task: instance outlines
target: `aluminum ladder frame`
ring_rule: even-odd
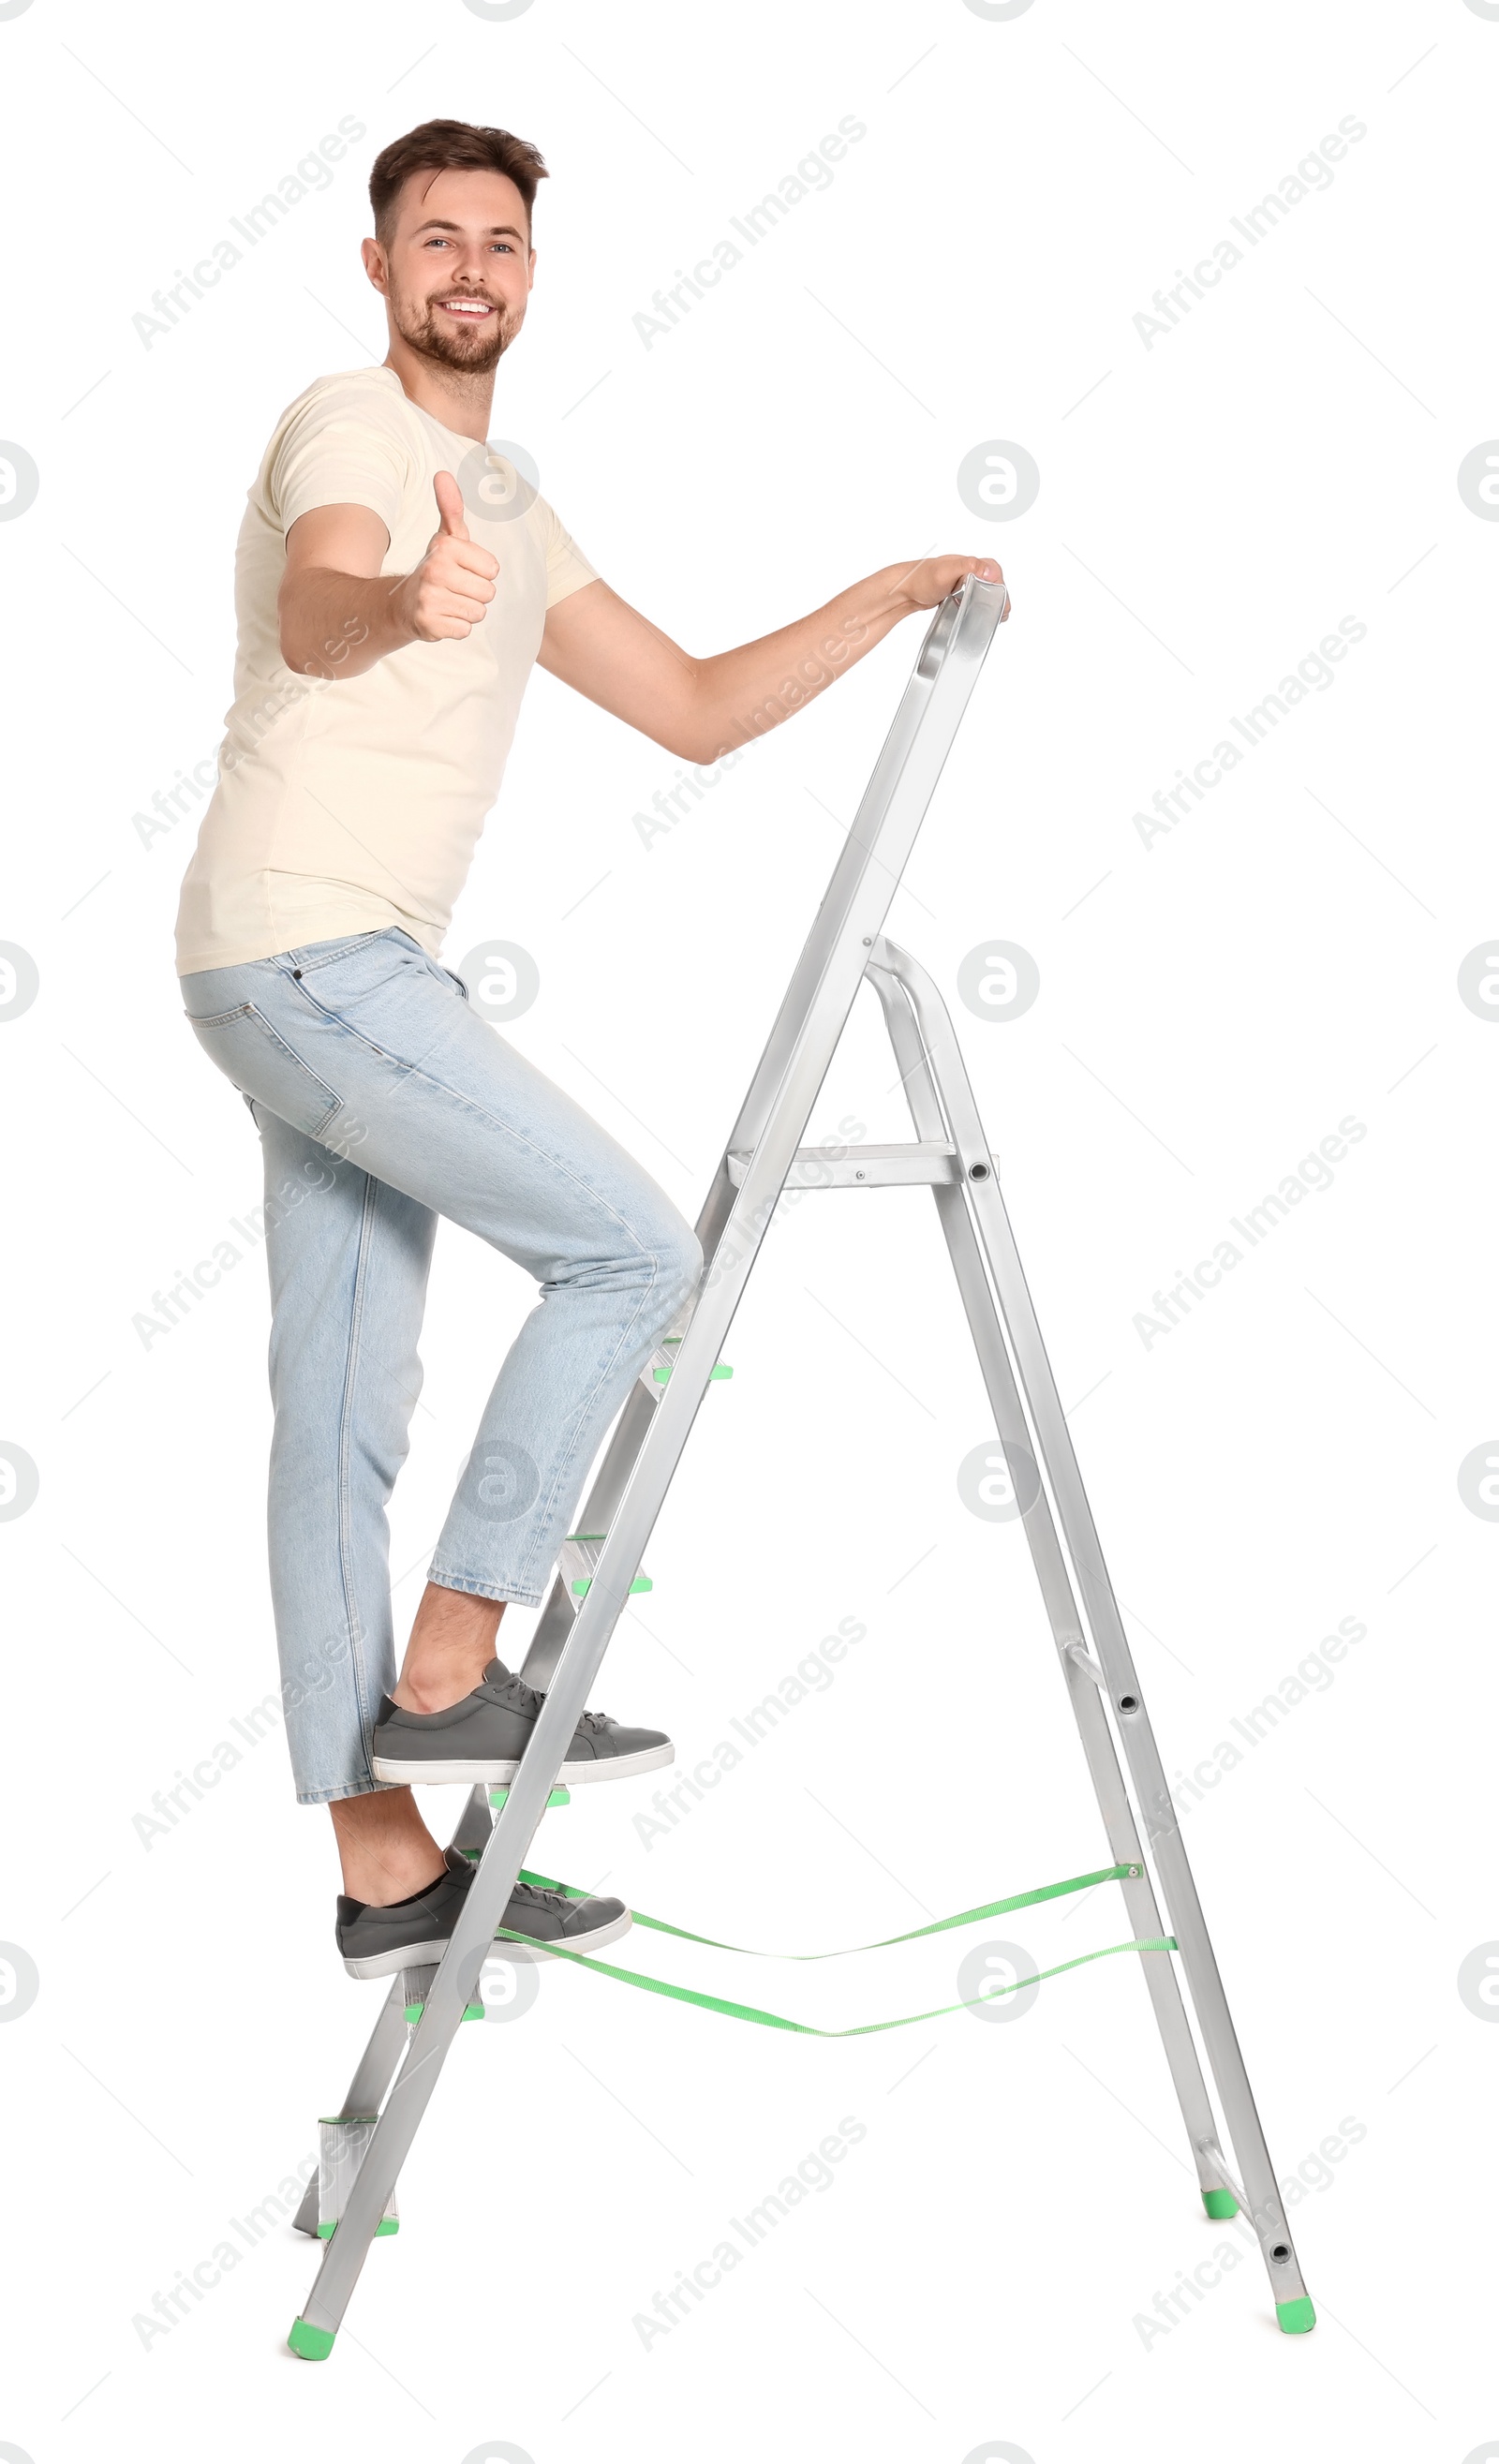
[[[1298,2333],[1313,2318],[1145,1704],[950,1014],[928,973],[882,933],[887,913],[1008,595],[971,575],[936,611],[696,1222],[705,1267],[661,1381],[649,1363],[622,1408],[579,1521],[579,1531],[606,1534],[581,1601],[561,1570],[538,1622],[521,1674],[546,1695],[530,1744],[494,1818],[486,1789],[474,1789],[453,1837],[479,1863],[442,1963],[395,1978],[342,2109],[347,2118],[379,2114],[307,2300],[288,2341],[304,2358],[323,2358],[332,2343],[465,2010],[476,2002],[479,1976],[656,1520],[763,1237],[784,1189],[930,1184],[964,1306],[1113,1860],[1138,1870],[1119,1883],[1133,1938],[1159,1938],[1165,1932],[1146,1855],[1153,1860],[1178,1949],[1138,1954],[1208,2214],[1245,2213],[1261,2246],[1282,2328]],[[878,992],[913,1117],[915,1144],[859,1147],[840,1162],[799,1145],[862,980]],[[1243,2181],[1229,2171],[1174,1961],[1179,1959]],[[316,2179],[296,2222],[317,2231]]]

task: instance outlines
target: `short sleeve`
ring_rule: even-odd
[[[548,609],[587,583],[601,577],[578,546],[550,505],[539,495],[535,509],[541,521],[546,559],[547,585],[546,605]]]
[[[331,385],[294,408],[284,427],[267,474],[267,495],[283,535],[303,513],[334,503],[357,503],[372,510],[394,538],[408,476],[408,450],[382,402],[353,398],[349,389]]]

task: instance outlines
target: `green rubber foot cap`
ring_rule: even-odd
[[[298,2316],[295,2319],[287,2340],[288,2347],[300,2358],[312,2361],[324,2359],[331,2353],[335,2340],[334,2332],[317,2327]]]
[[[1295,2334],[1308,2332],[1315,2325],[1315,2312],[1311,2297],[1303,2296],[1276,2304],[1278,2323],[1283,2333]]]
[[[1203,2189],[1202,2195],[1205,2211],[1209,2219],[1222,2220],[1230,2218],[1238,2212],[1238,2203],[1233,2193],[1225,2189]]]

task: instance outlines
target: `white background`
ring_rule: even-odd
[[[9,368],[0,429],[33,457],[37,500],[1,535],[6,672],[19,759],[4,935],[40,973],[34,1001],[8,1023],[10,1354],[1,1439],[39,1468],[39,1495],[0,1531],[11,1601],[2,1936],[36,1964],[33,2004],[3,2027],[12,2356],[0,2390],[0,2453],[302,2455],[398,2447],[433,2463],[771,2453],[1061,2464],[1105,2456],[1493,2456],[1492,2081],[1497,2006],[1460,1997],[1460,1964],[1499,1934],[1492,1864],[1490,1654],[1498,1530],[1460,1496],[1457,1468],[1496,1428],[1490,1024],[1459,999],[1456,971],[1493,925],[1493,581],[1499,530],[1462,501],[1463,457],[1498,431],[1489,249],[1499,26],[1463,0],[1120,11],[1064,0],[991,22],[961,2],[733,11],[539,0],[512,23],[450,1],[209,12],[38,0],[4,21]],[[142,2340],[154,2297],[190,2271],[315,2147],[382,1990],[344,1977],[331,1832],[295,1800],[278,1734],[148,1848],[133,1822],[276,1683],[264,1547],[264,1261],[251,1253],[169,1336],[143,1343],[132,1321],[258,1197],[259,1153],[244,1109],[182,1020],[170,930],[195,822],[143,846],[133,816],[214,752],[232,666],[231,551],[248,484],[281,407],[318,375],[384,356],[382,309],[363,277],[373,153],[437,114],[499,122],[540,143],[538,279],[523,336],[501,363],[494,431],[534,454],[544,491],[610,584],[693,650],[775,628],[853,580],[933,548],[1000,556],[1014,594],[889,922],[952,1001],[1169,1771],[1192,1769],[1346,1617],[1366,1637],[1198,1804],[1184,1825],[1320,2324],[1278,2334],[1253,2252],[1202,2217],[1159,2045],[1133,1960],[1102,1960],[1002,2026],[964,2013],[843,2045],[741,2028],[577,1971],[545,1970],[535,2008],[457,2042],[401,2186],[403,2229],[372,2250],[335,2354],[319,2369],[282,2343],[317,2254],[283,2224],[165,2331]],[[1104,1860],[1100,1830],[1018,1526],[978,1520],[961,1503],[956,1466],[993,1429],[925,1195],[808,1198],[767,1241],[650,1551],[650,1595],[621,1621],[597,1701],[671,1729],[685,1766],[843,1618],[867,1627],[834,1683],[649,1846],[644,1785],[587,1793],[532,1853],[638,1905],[729,1939],[788,1949],[866,1941]],[[851,675],[757,747],[648,851],[631,821],[676,766],[644,739],[538,672],[447,955],[488,935],[536,958],[541,994],[510,1031],[694,1214],[915,655],[908,622]],[[395,1496],[402,1638],[482,1399],[533,1291],[517,1269],[446,1225],[439,1236],[412,1456]],[[956,2000],[963,1944],[999,1933],[1046,1965],[1123,1937],[1113,1893],[825,1970],[727,1961],[635,1932],[639,1964],[831,2027]],[[1202,806],[1147,847],[1133,820],[1347,616],[1368,629]],[[313,194],[163,337],[131,321],[345,116],[368,132]],[[1133,1321],[1350,1113],[1367,1133],[1191,1315],[1147,1346]],[[868,133],[745,260],[649,349],[632,324],[845,115]],[[1367,134],[1307,198],[1151,348],[1132,321],[1349,115]],[[848,2118],[865,2126],[813,2193],[670,2331],[643,2343],[636,2316]],[[810,1126],[907,1134],[872,996],[864,994]],[[1042,991],[1024,1018],[976,1016],[956,993],[959,961],[989,935],[1021,944]],[[976,445],[1013,440],[1041,473],[1035,504],[1010,522],[975,517],[955,474]],[[1207,2282],[1164,2332],[1154,2305],[1185,2271]],[[513,1612],[500,1647],[519,1660],[532,1613]]]

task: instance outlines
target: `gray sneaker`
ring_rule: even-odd
[[[388,1975],[406,1968],[435,1963],[442,1958],[477,1867],[451,1845],[444,1853],[447,1870],[425,1891],[393,1906],[371,1905],[339,1895],[335,1940],[348,1973],[361,1979]],[[549,1958],[551,1946],[588,1953],[619,1938],[632,1924],[630,1912],[617,1897],[593,1897],[574,1902],[562,1892],[518,1881],[501,1923],[531,1939],[521,1944],[496,1936],[498,1954],[517,1961]]]
[[[488,1663],[478,1686],[457,1704],[429,1715],[411,1712],[382,1697],[373,1734],[372,1768],[376,1779],[396,1783],[500,1784],[514,1779],[545,1697],[496,1659]],[[645,1773],[672,1763],[675,1748],[664,1732],[623,1726],[606,1715],[585,1710],[574,1733],[559,1778],[568,1787]]]

